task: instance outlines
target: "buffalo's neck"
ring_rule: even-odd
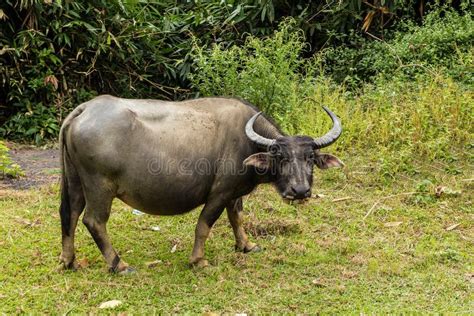
[[[267,172],[263,174],[258,174],[256,178],[257,180],[257,185],[259,184],[268,183],[272,183],[276,182],[276,178],[272,172],[270,171]]]

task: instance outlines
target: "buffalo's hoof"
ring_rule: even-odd
[[[74,261],[70,263],[68,263],[60,262],[59,267],[58,265],[57,270],[58,272],[63,271],[76,271],[81,267],[76,263],[78,262]]]
[[[208,260],[204,259],[200,259],[190,262],[190,265],[194,268],[204,268],[209,266],[209,264]]]
[[[70,260],[66,260],[61,256],[60,255],[59,262],[60,262],[59,264],[58,271],[63,270],[68,270],[75,271],[79,269],[80,267],[80,266],[76,260],[74,258],[71,262]]]
[[[245,247],[243,251],[245,253],[252,253],[261,252],[262,250],[263,249],[258,246],[259,245],[254,245],[253,247],[249,248]]]
[[[120,265],[114,268],[109,268],[109,272],[114,274],[125,275],[133,274],[137,272],[137,269],[134,268],[124,264],[125,265]]]
[[[236,244],[235,249],[237,251],[239,251],[244,253],[259,252],[263,250],[256,244],[251,242],[248,242],[246,246],[242,248],[237,246]]]

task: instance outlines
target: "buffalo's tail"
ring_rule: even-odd
[[[61,173],[61,201],[59,210],[63,235],[69,236],[71,223],[71,206],[69,190],[69,177],[74,176],[78,177],[75,169],[69,158],[66,142],[67,134],[72,120],[84,111],[83,105],[79,106],[68,115],[64,121],[60,131],[59,138],[60,157]]]

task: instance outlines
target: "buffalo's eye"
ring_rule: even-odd
[[[305,160],[313,161],[315,159],[315,155],[314,152],[311,152],[306,155],[307,159]]]
[[[280,156],[281,154],[281,149],[279,145],[275,144],[273,145],[271,145],[268,150],[269,150],[270,154],[272,154],[274,156]]]

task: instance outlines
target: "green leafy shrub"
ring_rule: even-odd
[[[244,98],[270,114],[281,124],[291,131],[293,127],[287,119],[290,112],[294,109],[299,97],[304,96],[307,91],[306,87],[314,81],[312,77],[304,74],[305,70],[310,70],[306,61],[300,57],[305,48],[302,32],[294,28],[294,21],[281,24],[280,30],[276,31],[272,37],[260,39],[252,36],[248,37],[244,45],[240,46],[235,45],[227,49],[221,45],[216,45],[209,50],[196,46],[194,53],[196,71],[190,75],[191,81],[200,94],[206,96],[212,95],[237,96]]]
[[[3,137],[32,139],[38,142],[58,134],[47,131],[53,124],[47,123],[48,127],[32,125],[39,121],[31,118],[31,113],[50,113],[50,118],[60,121],[71,108],[97,94],[108,93],[125,97],[181,99],[194,95],[195,91],[189,90],[188,73],[193,72],[191,54],[193,34],[204,44],[219,43],[223,48],[242,43],[249,33],[260,36],[271,34],[279,22],[290,16],[295,18],[294,26],[301,29],[299,36],[306,35],[307,49],[295,48],[302,55],[309,56],[322,47],[351,43],[355,37],[351,35],[367,31],[382,37],[397,18],[404,17],[412,19],[418,16],[417,1],[411,0],[395,1],[359,0],[328,2],[247,0],[243,1],[189,1],[179,2],[168,0],[155,2],[145,1],[53,1],[35,0],[23,1],[7,0],[0,3],[0,124],[4,126],[0,132]],[[349,70],[351,61],[359,58],[356,51],[336,51],[329,60],[336,61],[329,69],[337,77],[341,74],[355,82],[379,68],[372,69],[372,59],[368,59],[364,70]],[[273,112],[283,118],[286,106],[277,100],[270,105],[279,109]],[[287,65],[298,68],[301,61],[292,54]],[[472,54],[463,55],[465,65],[472,63]],[[266,75],[271,81],[275,74],[262,72],[262,82]],[[462,63],[457,63],[454,72],[462,73]],[[46,111],[41,107],[52,108]],[[25,134],[28,130],[34,134]]]
[[[416,185],[416,194],[415,194],[408,199],[408,201],[416,205],[425,205],[436,202],[435,193],[435,186],[430,180],[426,179]]]
[[[410,21],[402,23],[398,26],[400,30],[394,33],[386,41],[377,41],[360,37],[354,34],[350,46],[341,46],[325,50],[322,54],[326,74],[334,78],[337,82],[346,84],[350,88],[359,88],[363,82],[374,82],[379,77],[391,78],[397,76],[404,80],[409,81],[418,76],[428,77],[433,75],[433,71],[442,71],[458,82],[468,85],[474,85],[473,67],[474,55],[473,45],[474,41],[474,22],[471,11],[466,10],[463,15],[450,10],[438,9],[427,15],[422,25],[419,26]]]
[[[30,109],[27,113],[18,113],[11,117],[0,129],[0,133],[13,140],[20,141],[31,141],[38,145],[42,143],[46,139],[54,138],[59,132],[58,117],[57,109],[54,107],[46,107],[40,103]]]
[[[10,177],[16,177],[23,176],[24,174],[19,165],[14,163],[11,159],[8,154],[9,150],[7,146],[5,145],[3,141],[0,140],[0,178],[3,178],[7,176]]]

